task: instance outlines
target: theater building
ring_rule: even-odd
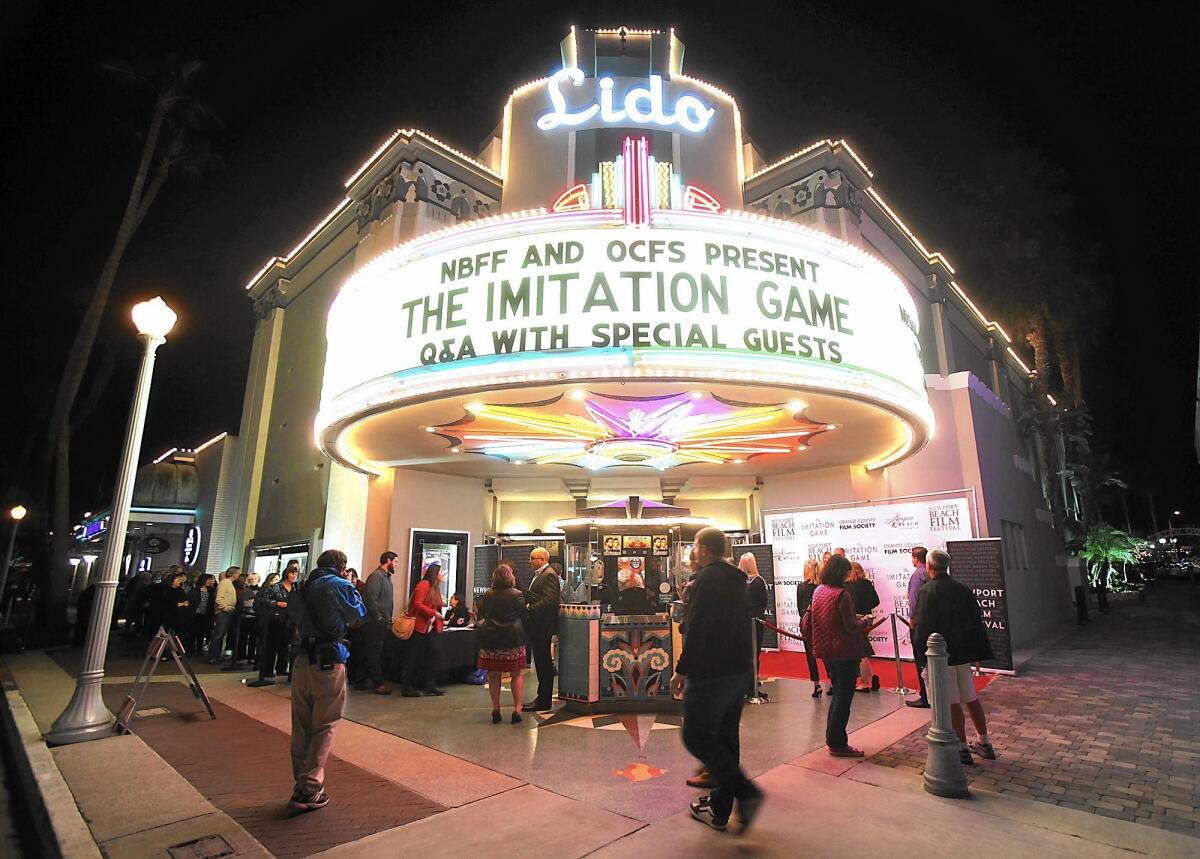
[[[1071,607],[1033,454],[1016,428],[1030,392],[1029,372],[1002,329],[971,299],[952,266],[904,224],[863,158],[844,140],[819,140],[777,159],[758,150],[733,93],[684,73],[684,47],[673,31],[572,30],[547,58],[547,77],[518,85],[498,109],[498,125],[478,150],[464,151],[418,129],[400,128],[347,174],[343,200],[285,255],[274,257],[245,286],[258,317],[237,447],[239,482],[230,514],[229,560],[253,569],[257,557],[341,547],[360,570],[369,570],[380,551],[394,549],[412,568],[439,556],[456,572],[455,589],[470,591],[472,565],[489,565],[505,542],[547,542],[567,568],[568,587],[583,597],[609,556],[639,558],[665,576],[677,571],[690,530],[712,522],[743,542],[775,546],[776,604],[781,616],[798,568],[786,541],[803,539],[808,551],[843,545],[899,595],[909,572],[908,545],[938,540],[938,529],[1002,540],[1013,639],[1017,645],[1067,617]]]

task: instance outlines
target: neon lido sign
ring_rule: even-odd
[[[573,87],[581,87],[585,78],[584,71],[575,67],[568,67],[556,72],[547,83],[547,91],[553,110],[538,118],[537,125],[542,131],[550,131],[563,126],[576,127],[597,117],[602,122],[612,124],[637,124],[670,127],[676,126],[688,132],[702,132],[708,127],[716,112],[694,95],[684,94],[677,99],[670,114],[665,113],[663,78],[658,75],[649,75],[649,86],[634,86],[626,92],[620,107],[616,107],[613,78],[606,76],[599,78],[600,95],[598,102],[577,111],[569,111],[562,90],[563,81],[569,81]]]

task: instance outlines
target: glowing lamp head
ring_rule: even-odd
[[[160,296],[150,300],[139,303],[132,308],[132,317],[139,334],[158,340],[165,340],[172,329],[177,319],[177,315],[165,302]]]
[[[800,400],[792,400],[787,403],[786,407],[789,412],[793,414],[797,414],[803,411],[807,404]]]
[[[484,410],[484,404],[477,402],[472,402],[465,404],[464,408],[471,413],[478,413]]]
[[[24,519],[28,511],[23,505],[15,505],[9,512],[10,517],[15,521],[20,521]]]

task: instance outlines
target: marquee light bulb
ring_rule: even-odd
[[[470,402],[463,407],[468,411],[473,413],[477,413],[484,410],[485,406],[481,403],[477,402]]]
[[[787,409],[793,414],[797,414],[805,409],[807,404],[800,400],[791,400],[786,405]]]

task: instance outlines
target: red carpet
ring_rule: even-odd
[[[777,652],[763,651],[761,658],[761,673],[763,677],[770,677],[800,680],[810,680],[805,654],[796,652]],[[881,688],[896,688],[895,660],[886,658],[871,658],[874,673],[879,677]],[[911,662],[901,661],[901,668],[905,686],[915,691],[918,687],[916,666]],[[976,688],[981,691],[990,683],[994,675],[984,674],[976,678]],[[822,681],[829,680],[819,659],[818,662]]]

